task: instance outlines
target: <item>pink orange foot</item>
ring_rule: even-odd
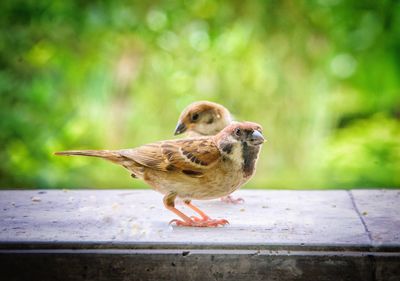
[[[222,197],[221,196],[221,201],[228,204],[240,204],[244,203],[244,199],[240,198],[234,199],[232,196],[228,195],[230,196]]]
[[[192,217],[190,222],[183,221],[181,220],[175,219],[170,222],[170,224],[174,224],[177,226],[197,227],[214,227],[223,226],[230,223],[225,219],[213,219],[207,218],[209,219],[203,219],[195,217]]]

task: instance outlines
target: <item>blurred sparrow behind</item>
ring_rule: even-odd
[[[111,150],[80,150],[56,152],[55,155],[78,155],[98,157],[103,158],[120,165],[130,171],[133,178],[142,179],[154,189],[164,195],[163,201],[166,208],[173,212],[183,220],[172,220],[175,225],[204,227],[225,225],[229,222],[224,219],[212,219],[191,203],[192,199],[206,200],[228,195],[244,184],[254,175],[256,163],[264,139],[260,125],[250,122],[235,123],[224,129],[215,136],[200,137],[161,141],[144,145],[133,149]],[[190,217],[175,208],[175,200],[179,196],[185,204],[197,213],[201,217]]]
[[[185,135],[189,137],[200,136],[204,136],[215,135],[231,123],[233,119],[229,111],[223,106],[219,104],[213,102],[205,101],[199,101],[191,104],[186,107],[182,112],[179,118],[174,134],[177,135],[185,133]]]

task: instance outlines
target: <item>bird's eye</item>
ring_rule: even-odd
[[[236,134],[234,135],[240,136],[241,134],[241,129],[240,128],[236,128],[234,133]]]
[[[192,121],[197,121],[199,117],[199,115],[200,114],[196,113],[192,115],[191,118]]]

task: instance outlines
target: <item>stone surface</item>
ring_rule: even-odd
[[[236,205],[223,203],[217,200],[193,202],[211,216],[217,218],[227,218],[231,225],[217,228],[194,228],[170,226],[168,222],[177,217],[163,207],[161,194],[148,190],[128,190],[104,191],[83,190],[81,191],[8,191],[0,193],[0,205],[3,210],[0,215],[0,241],[103,241],[153,243],[196,244],[196,243],[221,244],[298,245],[317,244],[333,246],[338,245],[365,245],[369,243],[368,237],[346,191],[272,191],[244,190],[234,194],[245,199],[245,203]],[[182,204],[177,204],[178,208],[189,214],[194,213]]]
[[[357,208],[361,218],[365,224],[367,231],[368,232],[373,246],[381,246],[400,245],[400,190],[354,190],[351,191],[356,207]]]
[[[398,190],[310,191],[242,190],[233,195],[245,199],[245,204],[233,205],[217,201],[193,202],[213,218],[227,218],[231,225],[217,228],[192,228],[171,226],[167,223],[176,217],[162,206],[162,196],[151,190],[37,190],[32,191],[0,191],[0,271],[7,280],[250,280],[400,280],[400,233],[399,214],[400,198]],[[187,213],[194,214],[181,203],[176,206]]]

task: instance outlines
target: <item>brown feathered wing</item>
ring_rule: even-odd
[[[131,159],[137,163],[151,169],[162,171],[180,171],[186,174],[194,176],[201,176],[203,171],[212,167],[217,163],[221,156],[219,151],[212,138],[195,138],[193,139],[188,139],[164,141],[145,145],[134,149],[130,149],[120,150],[119,153],[126,158]]]

